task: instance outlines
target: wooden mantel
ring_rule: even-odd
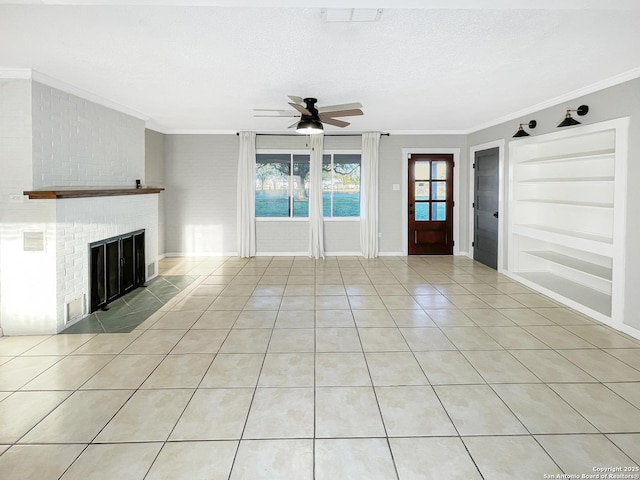
[[[53,187],[48,189],[44,189],[22,192],[30,199],[56,199],[79,198],[110,196],[154,194],[159,193],[165,189],[161,187],[127,188],[119,187]]]

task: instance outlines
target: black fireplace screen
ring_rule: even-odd
[[[91,243],[90,248],[90,312],[106,307],[109,303],[130,291],[144,284],[146,279],[145,268],[145,229]]]

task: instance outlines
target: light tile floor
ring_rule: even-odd
[[[132,332],[0,338],[0,479],[218,479],[357,480],[464,479],[541,479],[566,474],[594,474],[594,468],[619,467],[637,476],[640,459],[640,342],[574,312],[469,259],[453,257],[338,258],[316,261],[305,258],[172,258],[161,261],[162,275],[194,277],[194,281]]]

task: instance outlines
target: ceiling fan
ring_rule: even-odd
[[[287,128],[296,128],[297,133],[308,134],[313,134],[324,133],[323,123],[339,127],[347,127],[350,123],[333,117],[343,117],[363,115],[362,106],[360,103],[354,103],[335,105],[320,107],[316,107],[317,98],[305,98],[289,95],[290,100],[289,105],[296,109],[297,113],[287,110],[265,109],[254,109],[254,117],[298,117],[299,113],[301,118]]]

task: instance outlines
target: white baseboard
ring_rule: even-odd
[[[386,256],[406,256],[401,252],[379,252],[378,256]]]
[[[640,330],[628,325],[624,324],[622,324],[619,329],[620,331],[637,339],[640,340]],[[614,325],[612,328],[616,328]]]
[[[238,252],[187,252],[189,253],[181,252],[168,252],[164,254],[164,258],[181,257],[229,257],[238,256]]]

